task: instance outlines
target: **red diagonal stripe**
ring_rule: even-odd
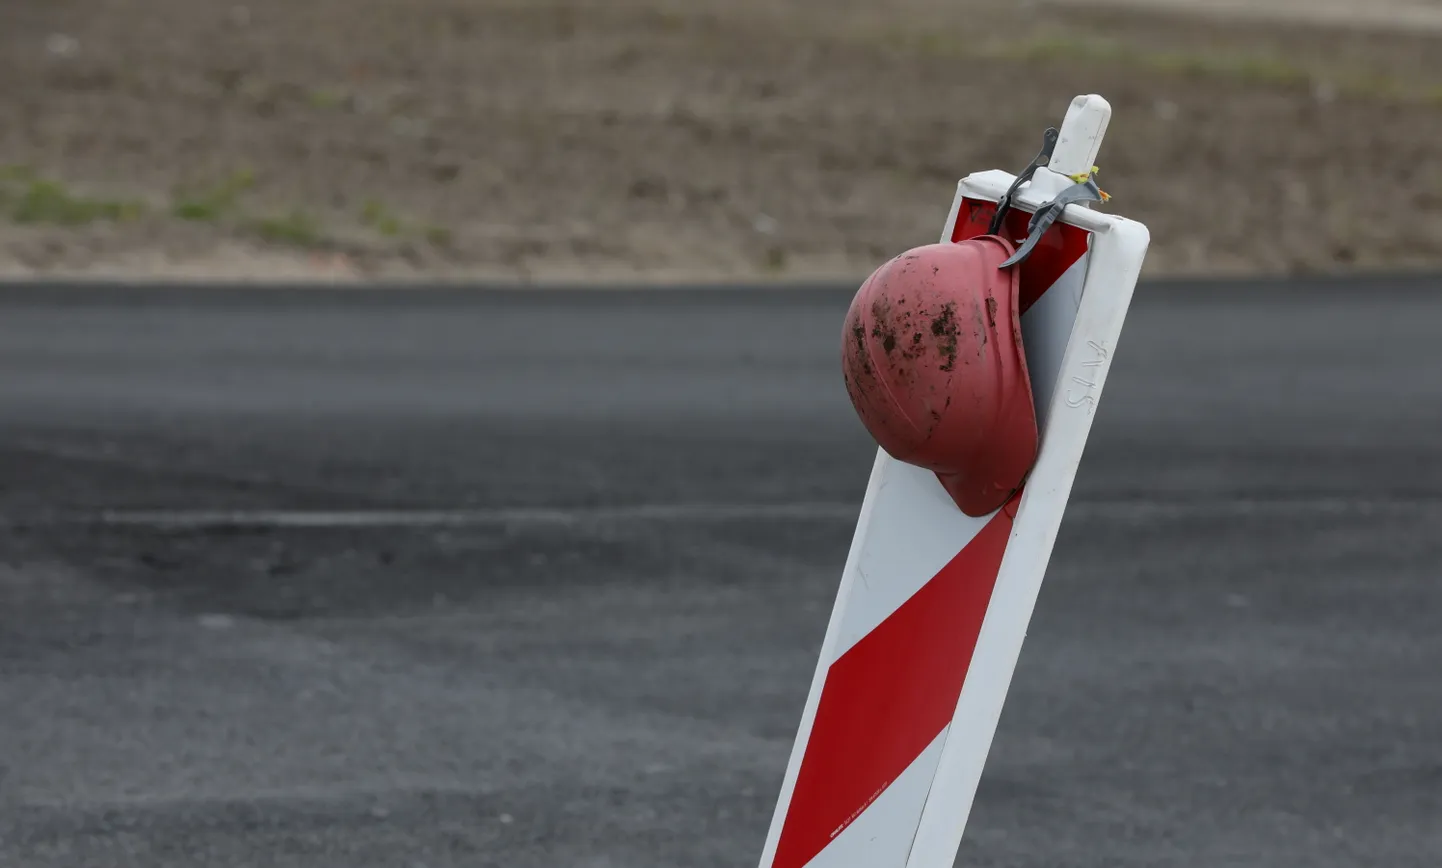
[[[867,807],[934,741],[953,717],[1009,536],[1019,493],[959,553],[903,605],[832,664],[829,669],[773,863],[773,868],[802,868]]]
[[[1089,233],[1077,227],[1061,223],[1053,223],[1020,268],[1020,311],[1024,314],[1036,300],[1088,251]],[[963,200],[952,239],[957,242],[986,234],[996,208],[995,203],[967,198]],[[1027,226],[1032,214],[1019,208],[1012,208],[1007,215],[1003,229],[998,234],[1011,240],[1019,247],[1027,236]]]

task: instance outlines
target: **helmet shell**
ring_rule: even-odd
[[[866,280],[853,299],[845,323],[842,358],[846,389],[859,417],[879,446],[895,459],[933,471],[959,508],[968,516],[986,516],[1001,507],[1020,488],[1037,457],[1039,433],[1021,332],[1018,269],[998,268],[1015,250],[1008,240],[987,234],[956,243],[940,243],[914,248],[884,263]]]

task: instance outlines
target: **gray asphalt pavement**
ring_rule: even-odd
[[[870,466],[872,448],[846,402],[836,353],[849,291],[523,292],[32,289],[0,290],[0,866],[278,868],[667,868],[756,864]],[[1437,868],[1442,846],[1442,294],[1421,280],[1142,287],[1125,332],[962,851],[965,866],[1372,866]]]

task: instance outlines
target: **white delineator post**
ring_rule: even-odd
[[[1149,240],[1147,229],[1137,222],[1070,205],[1020,268],[1023,336],[1041,434],[1039,457],[1021,493],[993,515],[974,519],[962,514],[931,472],[900,462],[879,449],[760,865],[764,868],[952,868]],[[1032,212],[1093,167],[1112,111],[1104,98],[1078,96],[1065,117],[1052,158],[1018,193],[1002,233],[1020,243]],[[986,233],[997,202],[1015,179],[1005,171],[987,171],[961,180],[941,241],[955,242]]]

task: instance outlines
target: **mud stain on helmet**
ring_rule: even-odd
[[[958,352],[958,339],[959,329],[955,314],[955,302],[948,302],[939,314],[933,318],[930,329],[933,336],[938,339],[938,350],[945,359],[944,363],[939,366],[940,370],[949,372],[954,370]]]

